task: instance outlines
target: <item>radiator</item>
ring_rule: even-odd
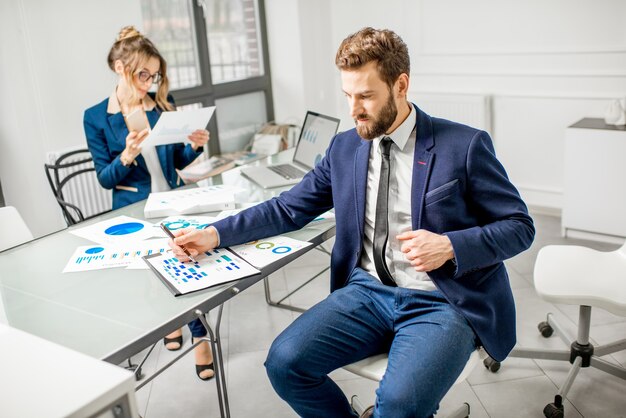
[[[486,95],[441,93],[421,93],[413,92],[409,94],[409,99],[414,102],[429,115],[462,123],[492,133],[492,125],[491,96]]]
[[[95,171],[92,171],[73,178],[63,187],[62,191],[65,201],[75,205],[79,208],[85,217],[95,215],[112,209],[112,194],[110,190],[105,190],[98,182]],[[75,150],[84,149],[86,147],[74,147],[47,153],[47,160],[48,164],[54,164],[57,159],[64,154]],[[63,179],[69,174],[84,168],[93,167],[93,161],[79,165],[59,170],[59,178]],[[85,158],[86,153],[81,153],[63,160],[63,163],[68,163]]]

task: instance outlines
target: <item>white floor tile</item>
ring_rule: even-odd
[[[474,391],[491,418],[540,418],[544,416],[542,412],[544,407],[549,403],[553,402],[553,398],[556,388],[547,376],[537,376],[528,378],[471,386]],[[566,399],[565,403],[565,418],[577,418],[582,416]]]

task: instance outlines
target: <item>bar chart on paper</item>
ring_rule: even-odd
[[[126,267],[136,262],[141,260],[141,257],[157,253],[165,253],[169,251],[168,240],[164,238],[139,242],[127,247],[119,247],[95,245],[78,247],[72,255],[66,265],[63,271],[64,273],[121,267]],[[143,262],[139,264],[143,267]]]
[[[196,263],[184,263],[171,255],[155,255],[144,259],[173,293],[177,295],[191,292],[253,275],[260,272],[232,252],[225,249],[215,249],[196,257]]]

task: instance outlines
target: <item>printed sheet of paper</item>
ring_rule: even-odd
[[[297,240],[283,236],[275,236],[235,246],[229,248],[249,263],[258,268],[261,268],[292,253],[312,245],[311,243]]]
[[[241,207],[236,209],[224,210],[219,213],[215,216],[215,221],[223,219],[236,214],[246,209],[257,205],[263,202],[250,202],[248,203],[244,203]]]
[[[154,225],[155,235],[167,237],[164,231],[160,228],[159,224],[163,223],[170,231],[174,231],[191,227],[198,229],[204,229],[212,223],[216,221],[216,217],[202,216],[171,216],[164,219],[157,224]]]
[[[97,245],[83,246],[78,247],[72,255],[63,271],[64,273],[94,270],[129,266],[139,260],[144,268],[146,264],[142,262],[142,257],[156,253],[165,253],[171,250],[167,244],[168,239],[163,238],[138,242],[134,245],[115,247],[110,247]]]
[[[163,112],[160,116],[156,124],[142,144],[142,147],[156,145],[185,142],[190,143],[187,137],[195,130],[205,129],[209,122],[215,110],[215,106],[196,109],[188,109],[179,111]]]
[[[196,257],[196,263],[190,262],[182,263],[171,254],[161,255],[144,256],[144,260],[170,290],[177,296],[253,275],[259,273],[259,271],[231,252],[225,249],[214,249]]]
[[[155,236],[155,231],[152,223],[126,216],[120,216],[106,220],[81,228],[70,230],[72,234],[85,238],[96,243],[104,245],[123,246],[127,245],[131,242],[138,242]]]
[[[319,223],[328,222],[335,222],[335,216],[334,212],[330,211],[328,211],[323,214],[319,216],[309,223],[311,224],[311,225]]]

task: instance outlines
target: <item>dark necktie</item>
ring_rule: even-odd
[[[385,251],[388,238],[388,197],[390,166],[390,148],[392,144],[392,140],[388,137],[384,137],[380,143],[380,147],[382,159],[381,164],[377,199],[376,204],[375,226],[373,244],[373,255],[375,268],[378,275],[383,284],[391,286],[397,286],[392,278],[385,261]]]

